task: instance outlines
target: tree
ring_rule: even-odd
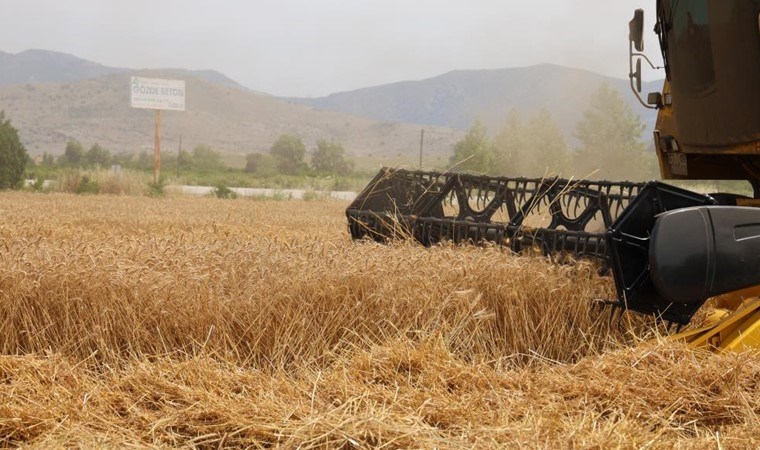
[[[177,158],[177,164],[180,169],[187,169],[193,167],[194,163],[193,158],[191,153],[185,150],[179,150]]]
[[[511,109],[503,126],[494,138],[493,144],[495,155],[495,167],[498,174],[510,176],[527,176],[525,173],[525,160],[527,152],[525,138],[525,125],[522,121],[520,113],[517,109]]]
[[[143,151],[138,154],[136,164],[137,162],[137,167],[141,170],[149,170],[153,168],[154,164],[154,154],[150,153],[146,151]]]
[[[60,165],[72,167],[78,167],[82,164],[84,157],[85,150],[81,143],[73,139],[68,141],[63,155],[60,161]]]
[[[252,173],[262,177],[267,177],[276,175],[278,173],[275,160],[270,154],[264,153],[251,153],[246,156],[246,164],[245,171],[248,173]]]
[[[133,168],[137,167],[136,156],[135,152],[120,151],[112,156],[112,163],[117,164],[123,167],[128,168],[126,167]]]
[[[107,167],[111,164],[112,158],[110,152],[96,143],[85,153],[84,158],[85,162],[86,160],[87,165],[95,167]]]
[[[576,175],[580,177],[607,178],[617,180],[634,180],[649,176],[645,169],[646,162],[645,146],[640,139],[645,126],[638,115],[634,115],[629,106],[625,104],[619,93],[606,84],[602,84],[591,99],[589,109],[583,113],[583,117],[576,127],[575,135],[580,143],[575,155]]]
[[[345,149],[341,144],[320,139],[317,143],[317,147],[312,156],[311,160],[312,168],[318,173],[339,175],[344,176],[349,175],[353,170],[353,161],[346,160],[345,155]]]
[[[572,171],[571,160],[567,144],[561,131],[546,108],[542,108],[536,115],[530,118],[525,128],[526,134],[525,140],[529,143],[530,158],[526,157],[526,176],[538,177],[564,174],[569,175]]]
[[[464,138],[455,144],[454,153],[450,160],[455,170],[479,172],[484,173],[493,173],[495,168],[494,165],[496,159],[493,147],[486,135],[486,127],[478,120],[476,120]]]
[[[543,108],[525,122],[521,120],[520,113],[514,109],[510,112],[504,125],[494,139],[494,146],[496,154],[496,164],[499,174],[511,176],[538,177],[571,173],[568,147],[561,131],[555,123],[549,111]]]
[[[210,147],[206,145],[197,145],[192,152],[192,160],[194,168],[203,171],[216,171],[224,168],[224,165],[221,154]]]
[[[275,160],[277,169],[281,173],[291,175],[295,175],[305,170],[306,166],[304,160],[306,153],[306,149],[301,139],[294,135],[283,134],[275,141],[270,150],[270,154]]]
[[[25,168],[28,157],[26,149],[20,141],[18,132],[11,124],[9,119],[5,119],[5,115],[4,111],[0,111],[0,189],[15,189],[22,185]]]
[[[51,154],[47,152],[44,152],[42,156],[41,165],[42,166],[47,167],[51,167],[55,165],[55,157]]]

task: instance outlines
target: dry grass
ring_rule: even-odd
[[[56,181],[51,190],[64,193],[78,193],[84,176],[97,186],[98,193],[110,195],[142,195],[146,193],[148,184],[152,181],[152,175],[134,171],[126,170],[118,172],[114,172],[106,169],[92,169],[88,170],[73,169],[60,172]]]
[[[211,199],[4,194],[0,198],[0,332],[0,362],[0,443],[8,445],[53,446],[343,447],[442,448],[523,446],[531,448],[612,447],[754,448],[760,441],[757,430],[759,364],[754,355],[701,355],[675,345],[638,345],[648,328],[635,316],[613,324],[590,306],[589,299],[610,297],[612,285],[587,264],[555,266],[539,258],[514,257],[494,248],[421,247],[403,243],[387,246],[349,241],[341,203],[228,201]]]

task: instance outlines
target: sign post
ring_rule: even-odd
[[[131,106],[134,108],[151,109],[155,110],[154,168],[154,183],[158,184],[160,180],[160,168],[161,164],[160,147],[161,110],[168,110],[185,111],[185,80],[173,80],[132,77],[130,93]]]
[[[161,158],[160,153],[160,139],[161,117],[161,110],[157,109],[155,112],[155,138],[154,147],[155,145],[154,154],[154,183],[158,184],[160,177]]]

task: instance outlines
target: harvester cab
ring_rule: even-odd
[[[379,241],[401,237],[412,238],[427,246],[446,241],[457,243],[493,242],[516,253],[537,252],[557,260],[585,258],[597,261],[602,274],[612,274],[618,296],[609,304],[682,326],[687,324],[708,299],[724,294],[722,306],[727,310],[703,328],[673,335],[697,346],[729,349],[760,348],[760,289],[751,290],[760,285],[760,208],[750,207],[760,204],[760,26],[760,0],[696,0],[685,2],[658,0],[656,31],[665,63],[666,78],[662,91],[641,98],[642,80],[641,59],[656,68],[643,52],[644,11],[638,9],[629,25],[631,87],[643,106],[659,110],[654,136],[662,179],[747,180],[752,187],[753,197],[724,193],[705,195],[656,181],[646,183],[497,177],[457,173],[383,168],[347,209],[349,231],[354,239],[369,238]]]

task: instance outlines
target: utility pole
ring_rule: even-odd
[[[160,146],[161,110],[156,108],[155,113],[155,124],[154,155],[154,184],[157,185],[159,184],[160,176],[160,168],[161,164],[160,151]]]
[[[424,127],[421,131],[420,143],[419,160],[419,168],[422,169],[423,161],[423,155],[424,135]]]
[[[179,180],[180,172],[180,162],[182,147],[182,136],[180,135],[179,141],[179,145],[177,157],[176,172],[177,180]]]

